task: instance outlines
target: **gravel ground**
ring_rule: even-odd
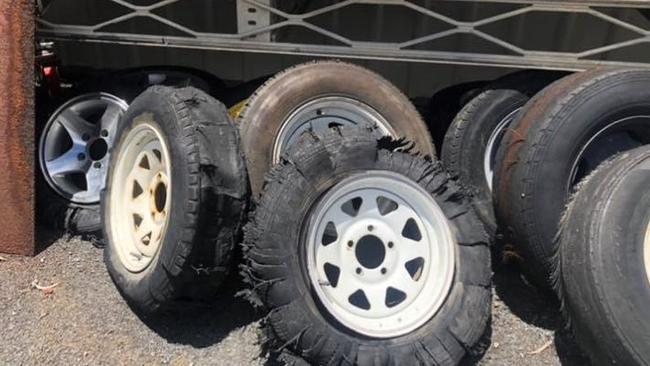
[[[245,301],[233,297],[240,285],[235,278],[215,304],[208,305],[182,304],[187,311],[169,314],[155,319],[140,319],[130,310],[112,284],[103,264],[101,250],[77,238],[60,238],[34,258],[6,256],[0,262],[0,365],[142,365],[159,364],[182,365],[267,365],[276,363],[261,356],[257,338],[260,317]],[[557,330],[560,322],[554,302],[526,284],[516,269],[507,267],[498,270],[495,276],[495,295],[492,324],[475,353],[465,361],[465,365],[587,365],[570,336]],[[41,285],[59,284],[48,294],[31,287],[35,280]]]

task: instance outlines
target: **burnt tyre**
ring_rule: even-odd
[[[583,182],[569,205],[562,222],[559,236],[559,259],[556,286],[563,305],[563,310],[577,341],[596,365],[650,365],[650,318],[646,315],[650,301],[650,189],[650,147],[642,147],[622,154],[604,163]]]
[[[246,201],[247,188],[244,165],[238,146],[238,132],[222,104],[203,92],[193,88],[176,89],[167,87],[156,86],[147,90],[135,99],[124,116],[124,122],[119,128],[109,167],[107,185],[102,197],[101,214],[107,246],[104,252],[104,259],[112,279],[128,302],[143,313],[153,313],[180,298],[208,297],[215,294],[220,283],[227,274],[234,245],[237,240]]]
[[[441,156],[442,162],[451,175],[459,178],[472,192],[474,206],[489,233],[496,232],[496,223],[492,201],[492,181],[497,149],[507,128],[527,101],[540,90],[564,74],[542,71],[523,71],[508,75],[484,87],[480,93],[466,104],[455,118],[446,133]]]
[[[548,288],[555,250],[554,239],[560,218],[569,197],[578,183],[603,161],[619,152],[628,150],[650,142],[650,73],[646,71],[625,69],[604,69],[600,68],[565,77],[547,87],[526,104],[519,117],[510,126],[499,149],[496,161],[493,194],[498,221],[509,243],[515,246],[525,261],[523,268],[529,279],[538,285]]]
[[[400,144],[377,139],[372,130],[343,127],[304,134],[271,172],[259,205],[247,227],[244,245],[245,259],[242,273],[251,287],[250,300],[268,311],[264,326],[271,350],[289,349],[313,364],[337,364],[348,363],[357,365],[420,364],[456,365],[486,329],[490,313],[490,257],[486,233],[461,190],[442,169],[440,164],[397,150]]]
[[[221,89],[219,80],[209,74],[185,68],[165,67],[149,67],[111,72],[79,82],[72,91],[77,95],[49,113],[46,122],[39,126],[40,139],[38,155],[41,174],[37,176],[37,203],[42,222],[75,234],[82,234],[96,237],[101,233],[102,225],[99,212],[100,191],[104,188],[110,150],[115,140],[115,133],[121,118],[133,99],[152,85],[183,86],[193,86],[205,91],[216,92]]]
[[[337,61],[316,61],[299,65],[283,71],[271,78],[252,95],[238,118],[244,152],[250,177],[253,196],[256,201],[262,189],[265,175],[273,165],[278,163],[283,152],[306,130],[325,130],[334,126],[377,126],[375,133],[399,138],[406,138],[415,143],[415,150],[423,154],[434,156],[435,152],[428,129],[412,103],[394,86],[378,75],[362,67]]]

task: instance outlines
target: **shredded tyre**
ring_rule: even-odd
[[[107,246],[104,252],[104,259],[112,279],[128,302],[143,313],[154,313],[180,298],[202,298],[214,296],[220,283],[228,272],[234,246],[238,239],[246,202],[247,188],[244,164],[239,152],[237,130],[228,116],[225,106],[203,92],[193,88],[176,89],[167,87],[155,86],[138,96],[130,106],[121,125],[109,168],[107,189],[103,192],[101,209]]]
[[[563,312],[580,346],[596,365],[648,365],[650,361],[650,320],[646,314],[650,301],[650,189],[650,147],[642,147],[619,155],[605,162],[584,181],[570,203],[562,221],[558,237],[559,259],[556,275],[556,289],[563,305]]]
[[[123,114],[132,100],[151,85],[162,85],[178,87],[191,86],[212,93],[220,92],[222,82],[213,76],[195,70],[177,67],[149,67],[110,72],[81,81],[74,89],[75,97],[54,108],[47,103],[44,109],[38,113],[37,135],[41,137],[38,150],[40,171],[36,178],[38,211],[40,216],[39,222],[46,223],[53,228],[99,240],[103,229],[100,213],[100,191],[103,187],[109,159],[109,152],[115,140],[115,132]]]
[[[396,364],[456,365],[484,332],[490,316],[491,292],[490,256],[486,232],[460,189],[442,169],[440,164],[400,151],[401,144],[384,140],[378,142],[371,129],[335,128],[326,132],[307,132],[270,173],[259,205],[245,231],[243,277],[250,286],[249,298],[254,305],[263,307],[268,314],[263,323],[268,350],[280,352],[286,348],[313,364],[389,365]]]

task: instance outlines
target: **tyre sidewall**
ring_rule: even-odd
[[[521,172],[529,181],[523,195],[532,196],[531,206],[536,208],[534,217],[536,232],[542,242],[552,243],[558,227],[559,219],[570,194],[570,182],[573,165],[578,158],[581,150],[597,132],[616,121],[631,115],[650,115],[650,90],[645,82],[631,82],[627,81],[608,88],[607,93],[597,89],[588,91],[583,97],[574,99],[555,114],[557,128],[553,134],[539,137],[534,149],[528,154],[527,159],[532,162],[529,169]],[[548,257],[554,253],[551,246],[543,246]]]

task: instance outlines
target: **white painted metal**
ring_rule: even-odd
[[[430,320],[443,304],[452,284],[455,268],[456,243],[449,224],[441,209],[429,194],[414,182],[397,173],[382,171],[370,171],[351,176],[330,189],[313,211],[309,223],[306,247],[309,278],[321,303],[341,324],[358,333],[375,338],[389,338],[407,334]],[[335,285],[329,281],[326,265],[338,267],[340,273]],[[351,297],[355,294],[366,297],[367,307],[359,306]],[[419,235],[405,234],[408,221],[417,228]],[[400,301],[390,298],[389,289],[397,289],[403,296]],[[356,214],[351,214],[345,207],[360,199]],[[380,200],[394,204],[391,211],[380,209]],[[407,263],[420,263],[412,275],[407,268]]]

